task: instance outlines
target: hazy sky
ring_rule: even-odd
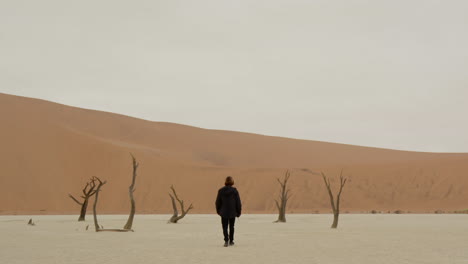
[[[272,135],[397,149],[444,152],[468,152],[468,1],[352,0],[333,1],[295,0],[205,0],[189,1],[167,0],[130,1],[0,0],[0,92],[50,100],[69,105],[120,113],[156,121],[165,121],[193,125],[199,127],[241,131]]]

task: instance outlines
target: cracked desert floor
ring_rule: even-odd
[[[340,216],[339,228],[335,230],[329,228],[333,216],[325,214],[312,214],[308,215],[287,215],[288,223],[274,224],[275,215],[243,215],[236,223],[235,246],[224,248],[219,217],[215,215],[188,215],[178,224],[167,224],[168,215],[136,215],[133,227],[135,232],[124,233],[108,232],[95,233],[91,214],[85,222],[76,222],[77,216],[63,215],[59,216],[0,216],[0,262],[9,264],[22,263],[114,263],[245,263],[328,263],[381,263],[432,263],[437,264],[468,263],[468,215],[443,214],[439,215],[409,214],[402,215],[384,214],[373,215],[363,214],[344,214]],[[107,228],[120,228],[125,224],[127,215],[104,215],[99,217],[100,224]],[[32,226],[27,225],[28,220],[32,217],[36,225]]]

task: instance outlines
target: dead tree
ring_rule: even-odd
[[[176,223],[181,219],[192,209],[193,209],[193,205],[191,203],[187,210],[185,210],[184,205],[184,201],[179,199],[176,192],[174,187],[172,185],[170,188],[172,191],[173,195],[169,193],[170,198],[171,198],[173,209],[173,216],[169,219],[168,223]],[[177,206],[175,200],[177,200],[180,205],[180,206],[182,213],[179,217],[178,212]]]
[[[133,193],[135,190],[135,182],[137,174],[137,169],[139,165],[134,156],[132,154],[132,162],[133,168],[132,181],[131,185],[129,187],[129,194],[130,198],[131,206],[130,214],[126,224],[125,223],[124,229],[126,229],[131,230],[135,213],[135,203],[133,195]]]
[[[133,233],[133,230],[129,229],[105,229],[101,226],[98,223],[96,210],[98,201],[99,193],[101,191],[101,187],[105,184],[106,184],[106,181],[102,182],[99,178],[97,178],[98,184],[96,190],[95,196],[95,200],[93,205],[93,209],[94,223],[96,232],[106,231],[121,232],[125,232],[132,231]]]
[[[290,196],[290,191],[291,190],[287,189],[287,184],[290,177],[290,173],[288,169],[286,172],[282,182],[278,177],[277,180],[281,187],[281,192],[279,197],[279,201],[275,199],[276,206],[279,212],[278,220],[274,222],[286,222],[286,209],[287,201],[289,200]]]
[[[85,221],[85,215],[86,215],[89,198],[95,194],[96,190],[96,185],[97,177],[92,177],[89,182],[87,182],[85,187],[82,189],[83,195],[80,197],[83,198],[83,202],[78,201],[77,199],[70,194],[68,196],[78,204],[81,205],[81,210],[80,215],[78,221]]]
[[[95,228],[96,232],[100,231],[101,229],[98,223],[97,216],[96,208],[97,206],[99,194],[100,190],[101,192],[101,188],[105,183],[106,185],[106,181],[102,182],[99,178],[97,178],[98,184],[95,193],[95,200],[93,206],[93,213]]]
[[[331,227],[332,228],[337,228],[338,224],[339,213],[340,203],[341,194],[344,186],[345,186],[347,179],[343,177],[342,172],[344,171],[341,171],[340,176],[340,188],[336,198],[336,203],[335,205],[334,197],[332,192],[330,183],[330,179],[326,177],[324,173],[322,171],[321,173],[329,195],[334,217],[333,223]]]

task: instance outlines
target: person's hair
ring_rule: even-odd
[[[230,176],[228,176],[225,181],[225,186],[230,186],[234,185],[234,181],[232,177]]]

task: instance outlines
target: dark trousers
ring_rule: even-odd
[[[225,218],[223,217],[221,218],[223,231],[224,237],[224,241],[234,241],[234,230],[235,218]],[[229,227],[229,235],[228,232],[228,225]]]

